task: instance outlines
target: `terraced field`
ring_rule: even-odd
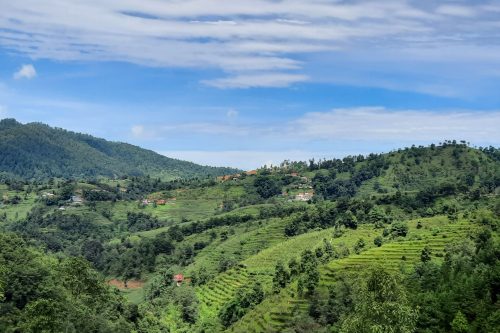
[[[4,185],[0,185],[0,214],[6,214],[6,218],[10,220],[20,220],[25,219],[28,213],[32,208],[35,203],[37,197],[35,193],[26,194],[20,193],[22,192],[11,191],[6,188],[8,187]],[[13,205],[3,205],[2,200],[4,196],[8,198],[13,198],[11,197],[17,196],[21,197],[21,201],[17,204]]]
[[[335,244],[340,245],[341,243],[348,247],[353,245],[360,237],[375,237],[376,233],[371,226],[365,225],[356,230],[356,237],[347,237],[348,232],[344,237],[333,239],[333,228],[313,232],[286,239],[283,233],[283,229],[278,228],[273,231],[276,233],[273,241],[277,243],[242,261],[239,267],[219,275],[206,285],[198,288],[197,292],[200,302],[202,315],[216,315],[224,303],[232,299],[239,287],[257,281],[262,283],[265,291],[269,294],[272,286],[272,279],[275,267],[278,261],[288,262],[290,259],[299,257],[302,252],[307,249],[313,249],[323,244],[323,239],[329,239]],[[263,233],[263,229],[260,229],[260,234],[255,234],[256,239],[265,235],[271,235],[273,234]]]
[[[334,260],[320,267],[321,280],[319,290],[322,295],[327,295],[328,286],[334,283],[339,272],[355,272],[364,269],[372,264],[380,264],[391,270],[408,269],[420,260],[421,250],[426,246],[431,247],[433,260],[441,260],[445,246],[453,241],[465,238],[476,230],[476,226],[467,221],[463,220],[456,223],[450,223],[446,217],[436,217],[425,219],[419,219],[424,227],[416,229],[417,219],[408,223],[410,230],[407,238],[386,243],[379,247],[374,246],[370,237],[380,233],[371,226],[367,226],[348,232],[349,236],[333,240],[334,246],[343,239],[350,247],[354,240],[364,237],[370,247],[358,255],[354,254],[342,259]],[[233,326],[229,328],[227,332],[278,332],[298,313],[304,313],[308,307],[307,300],[299,297],[292,291],[296,289],[293,283],[291,288],[286,289],[281,293],[267,298],[259,305],[247,314]],[[366,228],[371,228],[372,233],[367,233]]]
[[[240,261],[254,255],[263,249],[274,245],[286,239],[284,233],[285,221],[282,219],[277,219],[261,220],[253,222],[250,225],[246,224],[232,228],[240,230],[236,230],[235,235],[229,237],[229,239],[223,242],[218,241],[211,244],[198,253],[196,262],[185,270],[188,273],[198,269],[202,266],[210,271],[214,271],[220,261],[225,258]],[[227,230],[227,226],[220,228],[215,228],[214,231]],[[190,241],[193,241],[199,237],[197,237]],[[247,231],[242,229],[248,229]]]

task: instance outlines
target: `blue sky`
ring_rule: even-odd
[[[229,165],[248,169],[288,159],[297,160],[384,151],[413,144],[425,144],[450,139],[464,139],[476,145],[500,145],[500,1],[421,1],[251,0],[104,0],[72,1],[0,0],[0,118],[11,117],[23,122],[37,121],[118,141],[130,142],[166,155],[211,165]]]

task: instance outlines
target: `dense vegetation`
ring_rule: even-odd
[[[224,180],[212,178],[181,179],[168,181],[149,176],[133,175],[112,179],[22,179],[4,174],[0,179],[0,307],[0,331],[21,332],[380,332],[498,332],[500,325],[500,152],[494,147],[476,149],[459,142],[448,142],[427,147],[412,147],[384,154],[305,162],[283,162],[280,166],[258,170],[257,174],[234,175]]]
[[[0,123],[0,172],[26,179],[46,179],[51,177],[64,178],[85,178],[102,176],[109,177],[119,177],[125,175],[151,175],[169,179],[192,177],[216,176],[236,172],[234,169],[209,167],[165,157],[154,152],[128,144],[111,142],[87,135],[50,127],[40,123],[21,124],[13,119],[2,119]]]

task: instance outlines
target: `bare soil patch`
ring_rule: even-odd
[[[115,287],[119,289],[136,289],[141,288],[143,287],[145,283],[144,281],[136,280],[131,280],[127,281],[127,286],[125,286],[125,282],[117,279],[113,279],[108,281],[107,280],[107,284]]]

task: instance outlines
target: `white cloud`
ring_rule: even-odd
[[[395,143],[395,147],[405,144],[438,142],[447,139],[463,139],[478,144],[500,144],[500,111],[495,110],[489,111],[394,110],[382,107],[359,107],[355,108],[336,109],[326,112],[317,112],[307,113],[300,117],[282,123],[222,123],[216,122],[172,124],[164,126],[159,125],[146,129],[141,127],[141,133],[155,133],[155,138],[165,138],[169,135],[177,137],[183,135],[231,139],[240,142],[251,140],[255,145],[262,144],[264,148],[271,143],[288,147],[299,144],[306,144],[318,142],[360,142],[373,143],[378,142]]]
[[[28,64],[26,65],[22,65],[20,69],[16,72],[15,72],[13,76],[15,80],[24,79],[31,79],[35,77],[36,77],[37,73],[34,66],[32,64]]]
[[[489,59],[484,66],[495,67],[500,66],[500,52],[491,46],[498,45],[498,21],[490,8],[497,8],[496,1],[464,2],[460,5],[444,4],[437,0],[425,2],[407,1],[386,1],[378,2],[367,0],[354,1],[296,0],[194,0],[172,1],[142,0],[105,0],[71,1],[49,0],[42,2],[33,0],[4,1],[0,15],[0,46],[34,58],[44,58],[67,61],[75,60],[124,61],[147,66],[213,68],[222,70],[228,76],[206,81],[209,85],[220,88],[283,87],[309,79],[307,73],[300,73],[308,67],[307,54],[326,52],[325,62],[316,65],[322,68],[336,62],[338,53],[355,51],[365,55],[364,62],[370,66],[376,49],[389,50],[388,54],[402,58],[403,50],[413,50],[417,53],[426,50],[435,50],[435,54],[451,46],[465,50],[437,59],[438,63],[448,62],[458,57],[461,62],[477,63],[476,55],[489,48]],[[387,54],[377,60],[392,64]],[[411,64],[412,53],[403,54]]]
[[[416,143],[424,141],[428,142],[446,139],[463,139],[479,143],[500,143],[500,111],[483,112],[479,111],[437,111],[415,110],[391,110],[381,107],[362,107],[359,108],[335,109],[329,112],[309,113],[290,123],[289,131],[306,139],[313,140],[355,140],[372,141],[412,142]]]
[[[467,17],[472,17],[476,15],[476,10],[473,8],[457,5],[442,5],[442,6],[437,7],[436,12],[440,14],[452,16]]]
[[[135,137],[140,138],[144,136],[146,132],[144,126],[142,125],[134,125],[131,129],[132,135]]]
[[[192,149],[166,150],[158,149],[162,154],[207,165],[222,166],[231,166],[247,169],[257,168],[265,164],[279,165],[284,159],[305,161],[311,158],[324,158],[341,157],[352,154],[365,154],[373,152],[383,152],[415,144],[423,144],[438,143],[448,139],[465,140],[479,146],[500,145],[500,110],[482,111],[466,110],[452,111],[430,110],[394,110],[381,107],[360,107],[356,108],[335,109],[327,112],[318,112],[308,113],[287,122],[262,124],[248,123],[221,124],[215,123],[172,124],[155,128],[144,128],[144,132],[155,133],[154,140],[165,139],[166,146],[172,147],[172,137],[182,141],[187,137],[205,141],[209,150]],[[218,147],[227,147],[227,142],[237,142],[236,149],[225,149],[217,150]]]
[[[234,109],[231,109],[227,111],[226,116],[229,118],[236,118],[239,114],[239,112],[238,111]]]
[[[231,77],[202,81],[207,85],[223,89],[232,88],[242,88],[265,87],[271,87],[276,88],[283,87],[287,87],[294,83],[303,82],[308,80],[308,77],[304,75],[280,73],[260,73],[258,74],[244,74]]]

